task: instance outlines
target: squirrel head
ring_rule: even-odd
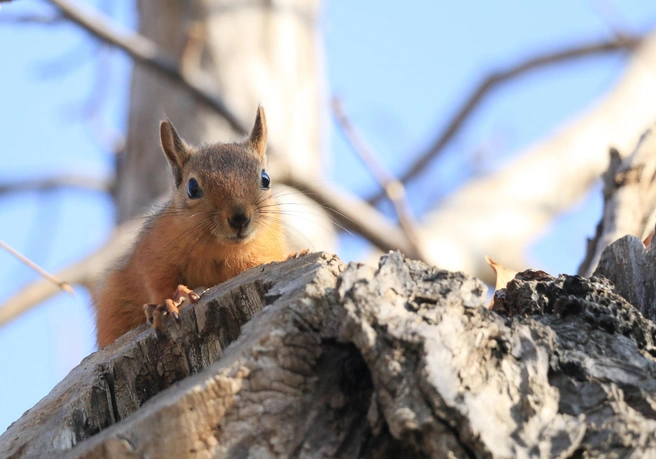
[[[178,134],[170,121],[161,121],[160,134],[162,148],[169,163],[176,187],[168,207],[172,213],[187,219],[190,233],[197,233],[199,238],[208,234],[225,242],[238,244],[249,241],[257,231],[267,230],[267,220],[278,216],[270,188],[271,181],[266,171],[266,161],[267,128],[264,108],[258,107],[255,123],[248,139],[238,143],[227,143],[204,144],[197,147],[190,146]]]

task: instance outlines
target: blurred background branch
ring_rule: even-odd
[[[41,179],[21,180],[11,183],[0,183],[0,194],[11,193],[17,193],[29,191],[49,191],[54,189],[67,188],[72,188],[97,192],[107,192],[111,191],[114,181],[105,179],[78,175],[62,175],[64,176],[50,177]]]
[[[454,114],[444,130],[439,133],[426,150],[418,155],[400,176],[400,182],[407,183],[426,169],[428,164],[435,159],[462,128],[467,120],[488,94],[502,84],[507,83],[529,72],[549,66],[587,57],[612,52],[633,50],[645,37],[619,37],[613,40],[576,46],[536,56],[532,56],[506,69],[492,72],[485,77],[470,94],[462,105]],[[383,196],[380,192],[368,199],[371,204],[378,203]]]
[[[177,61],[159,48],[150,40],[138,34],[124,30],[99,12],[67,0],[48,0],[54,5],[58,7],[64,16],[82,27],[94,36],[127,52],[132,58],[187,88],[191,94],[220,114],[237,132],[247,133],[247,128],[233,113],[219,96],[212,94],[211,85],[206,76],[183,74]]]
[[[402,184],[387,170],[364,140],[343,111],[341,100],[334,96],[332,103],[333,113],[345,136],[349,141],[354,150],[369,170],[392,203],[401,228],[405,234],[409,246],[405,252],[410,257],[421,260],[427,260],[421,252],[418,236],[417,222],[407,201],[406,193]],[[381,244],[375,244],[380,248]]]

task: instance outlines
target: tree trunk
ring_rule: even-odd
[[[486,310],[486,290],[482,282],[459,273],[441,271],[393,252],[381,258],[378,268],[357,264],[344,265],[335,257],[320,252],[283,263],[255,268],[207,292],[199,303],[183,310],[180,324],[170,323],[168,336],[158,338],[152,330],[141,327],[86,359],[45,398],[0,436],[0,456],[15,458],[62,453],[74,458],[131,457],[369,457],[373,458],[424,457],[656,457],[656,345],[656,326],[618,295],[604,279],[562,275],[556,279],[534,270],[521,273],[496,295],[495,311]]]

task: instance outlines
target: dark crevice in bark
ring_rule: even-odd
[[[114,417],[113,422],[119,422],[121,419],[117,406],[117,400],[115,386],[115,375],[113,371],[111,372],[104,373],[107,381],[110,396],[111,404],[111,408]]]

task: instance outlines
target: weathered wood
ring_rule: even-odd
[[[597,226],[594,238],[588,240],[586,255],[578,271],[581,275],[590,276],[595,269],[605,248],[618,239],[626,235],[632,235],[644,239],[653,229],[653,218],[656,207],[656,127],[651,127],[643,133],[632,153],[623,158],[616,149],[611,148],[609,165],[602,177],[604,186],[603,191],[604,207],[601,219]]]
[[[496,405],[500,412],[512,414],[512,418],[501,426],[516,425],[516,430],[509,431],[510,438],[522,439],[519,449],[509,441],[513,452],[505,457],[599,457],[656,458],[656,344],[656,325],[645,318],[623,298],[613,292],[609,282],[603,278],[560,275],[557,280],[542,272],[527,271],[519,274],[497,300],[495,308],[509,313],[512,317],[507,323],[512,334],[498,337],[498,351],[510,365],[493,373],[505,373],[513,384],[507,388],[514,402],[508,411]]]
[[[181,327],[172,327],[171,339],[157,339],[151,330],[138,330],[85,360],[57,388],[0,437],[0,457],[50,456],[65,452],[70,458],[148,457],[302,457],[306,458],[491,457],[656,457],[656,326],[618,295],[604,279],[562,275],[557,280],[542,272],[522,272],[497,294],[494,311],[486,310],[486,286],[474,278],[429,267],[394,252],[381,258],[378,268],[357,264],[344,265],[331,255],[317,254],[252,270],[210,291],[198,305],[184,309]],[[226,347],[241,322],[263,307],[242,329],[239,338]]]
[[[153,396],[190,375],[199,372],[215,361],[229,343],[236,339],[240,332],[240,327],[276,297],[301,293],[306,283],[332,268],[319,254],[301,259],[288,261],[283,271],[280,263],[252,269],[206,292],[196,306],[182,309],[180,324],[171,324],[169,336],[158,338],[152,329],[145,325],[125,335],[112,345],[102,349],[86,358],[47,396],[10,427],[0,438],[0,457],[32,457],[62,451],[70,448],[130,415]],[[271,286],[280,284],[275,293],[270,291]]]
[[[594,273],[595,276],[604,276],[614,284],[615,291],[637,308],[644,316],[656,322],[656,252],[651,248],[647,250],[641,240],[633,236],[625,236],[610,245],[603,251],[598,265]]]

